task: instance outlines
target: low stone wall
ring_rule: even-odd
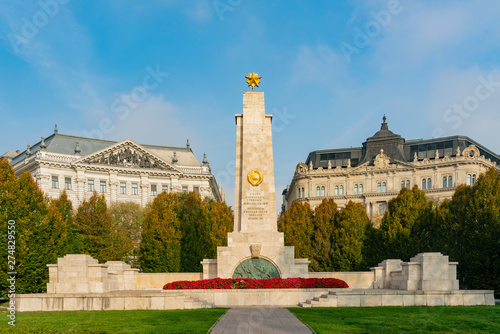
[[[202,273],[138,273],[135,278],[136,280],[136,290],[161,290],[165,284],[176,281],[193,281],[202,279]]]
[[[374,280],[374,272],[369,271],[367,272],[309,272],[309,278],[334,278],[342,280],[346,282],[350,288],[357,289],[372,289]]]
[[[246,290],[182,290],[102,293],[86,294],[38,294],[16,295],[16,301],[17,311],[69,311],[100,310],[158,310],[227,307],[258,306],[267,307],[361,307],[384,306],[445,306],[468,305],[495,305],[493,294],[492,290],[428,291],[378,290],[348,289],[250,289]]]

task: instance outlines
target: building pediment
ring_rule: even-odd
[[[177,173],[182,173],[181,171],[146,149],[140,145],[129,139],[123,141],[111,146],[74,161],[72,164],[75,165],[86,166],[90,165],[95,166],[105,166],[127,168],[169,171]]]

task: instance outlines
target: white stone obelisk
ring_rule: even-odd
[[[277,223],[274,176],[272,135],[271,123],[272,115],[265,115],[264,93],[259,91],[244,91],[243,96],[243,114],[236,114],[236,167],[235,188],[234,231],[228,234],[228,247],[217,247],[217,260],[204,259],[203,263],[203,278],[230,278],[236,274],[249,273],[265,277],[308,277],[308,259],[294,259],[294,246],[284,246],[284,234],[277,231]]]
[[[236,167],[234,223],[234,232],[240,232],[277,231],[273,156],[272,139],[272,115],[265,115],[264,92],[254,91],[244,91],[243,96],[243,114],[236,114],[237,137],[236,142]],[[249,181],[252,177],[256,177],[255,184]]]

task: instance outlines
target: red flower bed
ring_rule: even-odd
[[[234,279],[226,279],[217,278],[213,279],[209,279],[196,281],[178,281],[165,284],[163,288],[165,290],[190,289],[268,289],[291,288],[348,288],[348,285],[345,281],[333,278],[293,278],[283,279],[279,278],[265,279],[250,279],[246,278]]]

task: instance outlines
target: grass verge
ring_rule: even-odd
[[[319,334],[332,333],[462,333],[500,333],[500,306],[457,306],[435,307],[369,307],[363,308],[357,307],[321,308],[290,308],[289,310],[301,320],[306,323]]]
[[[57,312],[24,312],[16,314],[16,327],[7,324],[8,319],[6,309],[1,309],[0,314],[2,318],[0,332],[19,333],[86,333],[90,334],[105,333],[206,333],[211,326],[228,310],[226,309],[167,310],[107,311],[79,311]]]

